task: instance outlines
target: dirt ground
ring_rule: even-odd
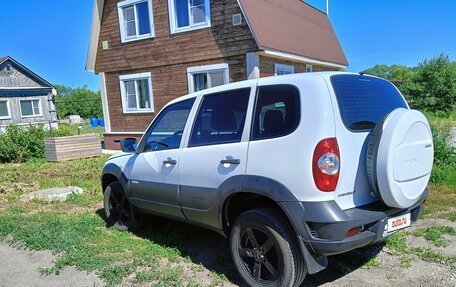
[[[66,268],[58,275],[42,275],[41,268],[52,268],[55,257],[51,252],[45,251],[31,251],[19,246],[11,246],[8,239],[5,239],[0,242],[0,287],[7,287],[11,286],[20,287],[39,287],[43,286],[50,287],[54,287],[91,286],[104,286],[104,282],[98,278],[95,274],[90,274],[79,271],[73,267]]]
[[[456,266],[446,263],[432,263],[420,260],[417,256],[409,254],[411,259],[409,267],[402,267],[400,257],[387,248],[375,246],[366,249],[356,250],[346,254],[330,258],[329,268],[317,274],[307,276],[302,286],[456,286]],[[30,251],[19,246],[10,246],[7,238],[0,242],[0,286],[93,286],[104,286],[103,282],[94,274],[79,271],[71,267],[65,269],[58,275],[42,275],[42,268],[51,267],[55,257],[52,253],[45,251],[36,252]],[[238,279],[233,270],[230,260],[226,260],[220,267],[220,259],[217,259],[215,254],[220,254],[220,250],[212,248],[199,249],[193,251],[200,254],[200,260],[205,267],[210,270],[216,269],[230,275],[226,276],[232,281],[226,283],[225,286],[239,286]],[[408,246],[429,248],[448,257],[456,257],[456,237],[445,235],[446,247],[436,247],[421,237],[416,237],[409,235],[407,239]],[[434,226],[451,226],[456,228],[456,223],[442,219],[424,219],[416,223],[409,231]],[[367,259],[376,254],[375,265],[365,266]],[[130,286],[133,284],[125,280],[124,286]],[[190,267],[187,272],[191,272]]]

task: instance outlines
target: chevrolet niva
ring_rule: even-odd
[[[327,257],[380,242],[399,230],[408,227],[421,216],[428,193],[427,185],[431,174],[434,150],[430,125],[423,114],[410,108],[398,89],[388,81],[367,75],[338,72],[320,72],[271,77],[229,84],[190,94],[172,101],[156,116],[140,141],[128,139],[120,141],[123,152],[110,158],[103,169],[104,210],[108,221],[120,230],[134,230],[141,213],[154,214],[199,225],[214,230],[229,238],[232,260],[242,279],[250,286],[299,286],[307,274],[313,274],[327,267]]]

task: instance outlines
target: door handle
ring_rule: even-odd
[[[177,163],[177,161],[176,160],[168,159],[166,160],[165,161],[164,159],[163,164],[168,165],[176,165]]]
[[[221,160],[220,163],[223,164],[228,164],[239,165],[241,163],[240,159],[224,159],[226,160]]]

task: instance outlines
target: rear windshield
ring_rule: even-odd
[[[337,99],[343,122],[348,129],[358,131],[373,129],[380,120],[396,108],[408,108],[402,97],[394,86],[388,81],[372,77],[357,75],[333,75],[331,80]]]

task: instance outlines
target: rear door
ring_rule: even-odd
[[[219,92],[203,92],[201,102],[195,118],[188,142],[188,146],[182,151],[179,169],[180,192],[179,197],[183,212],[189,220],[217,227],[217,216],[209,216],[210,211],[218,212],[218,200],[226,190],[241,190],[243,178],[246,170],[248,143],[248,134],[254,97],[254,85],[250,83],[240,83],[233,89],[224,92],[222,87]]]
[[[366,157],[369,135],[375,125],[396,108],[408,108],[404,99],[395,86],[385,80],[375,77],[352,74],[340,74],[332,76],[328,79],[333,88],[330,92],[333,98],[334,115],[336,128],[336,134],[340,152],[341,164],[339,180],[335,194],[335,200],[342,209],[346,209],[364,205],[379,200],[369,186],[366,168]]]

